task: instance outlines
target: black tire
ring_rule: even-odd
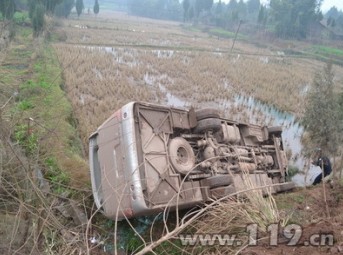
[[[210,194],[211,198],[216,199],[221,198],[225,196],[229,196],[229,195],[234,193],[236,192],[236,188],[232,185],[230,185],[225,187],[221,187],[215,188],[210,190]]]
[[[291,190],[295,188],[295,184],[292,182],[285,182],[287,183],[283,183],[280,187],[280,191],[283,192]]]
[[[184,175],[185,175],[194,168],[195,164],[195,157],[194,152],[191,146],[184,138],[180,137],[175,137],[177,138],[172,139],[169,143],[168,149],[170,161],[174,169],[178,172]]]
[[[196,118],[198,121],[201,120],[209,118],[220,118],[220,115],[218,110],[216,109],[210,108],[207,108],[203,109],[196,111]]]
[[[204,186],[207,186],[211,188],[215,188],[218,187],[231,185],[233,183],[233,179],[232,176],[228,175],[218,175],[214,176],[201,180],[201,184]]]
[[[282,131],[282,127],[280,126],[276,126],[272,127],[268,127],[268,135],[270,139],[272,136],[273,135],[277,136],[281,136]]]
[[[211,131],[215,132],[219,131],[222,127],[221,124],[221,120],[217,118],[208,118],[206,119],[200,120],[194,130],[195,133],[203,133],[207,131]]]

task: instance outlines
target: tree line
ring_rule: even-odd
[[[152,18],[177,20],[179,21],[196,23],[200,22],[207,25],[212,25],[221,27],[225,29],[229,29],[240,22],[251,24],[266,29],[270,32],[281,38],[298,39],[303,39],[307,38],[312,28],[318,26],[319,22],[326,18],[329,26],[339,28],[343,31],[343,13],[338,11],[334,6],[324,17],[320,9],[323,0],[304,0],[300,1],[294,0],[270,0],[269,5],[264,5],[258,0],[230,0],[229,3],[225,3],[220,0],[216,3],[212,0],[184,0],[180,2],[177,0],[128,0],[128,9],[131,14]]]
[[[338,10],[334,5],[324,16],[326,19],[326,25],[334,30],[335,30],[340,33],[343,33],[343,12]]]
[[[27,10],[33,28],[34,36],[40,35],[44,30],[46,25],[46,21],[45,16],[55,16],[64,18],[68,18],[72,10],[75,6],[77,13],[77,15],[80,16],[84,9],[84,5],[83,0],[0,0],[0,10],[1,18],[6,21],[11,22],[13,19],[16,12],[24,10]],[[94,1],[93,13],[98,14],[100,10],[99,1],[95,0]]]
[[[312,28],[319,24],[320,21],[324,22],[327,27],[339,33],[343,33],[343,13],[333,6],[324,16],[320,9],[322,0],[270,0],[269,6],[261,4],[260,0],[230,0],[227,4],[220,0],[216,3],[212,0],[184,0],[181,2],[178,0],[124,0],[121,2],[126,2],[129,13],[135,15],[158,19],[166,19],[186,22],[197,23],[201,22],[206,25],[211,25],[230,30],[237,24],[241,22],[257,27],[256,31],[263,29],[272,33],[281,38],[298,39],[306,39]],[[18,7],[21,9],[26,6],[29,10],[30,19],[34,28],[35,34],[39,34],[44,28],[44,15],[53,15],[66,18],[70,15],[72,9],[75,7],[79,17],[84,9],[84,5],[83,0],[0,0],[0,12],[3,19],[11,20]],[[94,2],[93,13],[98,14],[100,9],[98,0],[92,0]]]
[[[158,19],[164,19],[175,20],[177,21],[182,20],[182,6],[178,0],[128,0],[127,5],[128,5],[128,9],[131,14],[146,17]]]

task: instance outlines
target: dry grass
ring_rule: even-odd
[[[260,188],[247,183],[246,189],[216,200],[202,208],[190,212],[176,221],[176,224],[172,228],[165,223],[162,236],[157,239],[154,238],[154,226],[151,226],[150,235],[150,241],[136,233],[144,242],[144,247],[136,254],[145,254],[151,252],[158,255],[163,249],[163,244],[167,244],[169,248],[173,246],[173,252],[185,254],[237,254],[248,246],[250,242],[259,240],[264,238],[267,228],[271,224],[279,224],[284,227],[288,222],[289,216],[282,215],[278,209],[271,193],[266,199],[263,195]],[[220,234],[230,236],[235,236],[235,240],[241,242],[239,246],[233,245],[202,245],[178,246],[173,240],[178,239],[181,233],[191,233],[191,236],[199,234],[217,235]],[[250,223],[257,224],[256,230],[259,234],[256,236],[258,240],[249,240],[254,237],[248,235],[247,224]],[[244,194],[245,201],[233,197]],[[167,208],[164,213],[165,222],[168,222]],[[167,248],[163,254],[169,253]],[[268,186],[263,187],[268,189]]]
[[[229,234],[229,236],[235,235],[238,240],[240,240],[242,245],[236,246],[216,247],[215,252],[212,247],[205,247],[200,254],[237,254],[247,246],[249,242],[258,240],[249,240],[254,236],[249,236],[248,224],[256,224],[256,231],[259,233],[256,239],[261,239],[268,230],[268,225],[276,223],[282,227],[286,226],[291,216],[283,214],[278,208],[271,192],[271,187],[264,188],[268,195],[269,196],[265,196],[261,188],[259,188],[250,180],[248,171],[242,175],[245,182],[246,190],[239,192],[239,198],[233,198],[233,196],[229,196],[224,200],[207,209],[202,216],[192,224],[192,228],[195,233],[200,234],[204,233],[209,234]],[[240,197],[243,193],[244,197]]]

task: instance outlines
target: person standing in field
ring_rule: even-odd
[[[319,174],[315,179],[313,183],[313,185],[315,185],[319,184],[322,180],[324,178],[330,174],[331,174],[332,170],[331,163],[328,157],[320,155],[322,154],[320,152],[317,161],[313,162],[314,165],[318,166],[322,169],[322,173]]]

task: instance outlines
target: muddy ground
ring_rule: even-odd
[[[292,213],[290,224],[294,223],[302,227],[301,239],[294,245],[289,245],[290,239],[285,238],[282,233],[279,234],[277,246],[270,245],[270,241],[266,235],[264,240],[258,242],[258,246],[246,248],[241,254],[246,255],[257,255],[266,254],[274,255],[295,254],[299,255],[336,254],[343,254],[343,186],[336,184],[334,185],[326,184],[325,188],[326,194],[326,202],[325,202],[322,183],[317,186],[299,190],[286,194],[282,194],[276,197],[279,207],[284,209],[288,213]],[[334,236],[332,244],[330,235]],[[322,239],[317,236],[322,234]]]

